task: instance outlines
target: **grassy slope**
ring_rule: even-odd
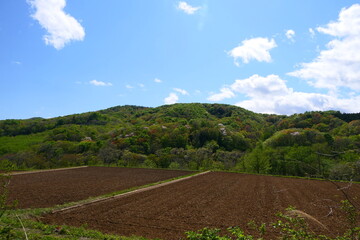
[[[39,133],[35,134],[28,135],[8,136],[4,136],[0,137],[0,155],[2,152],[15,153],[25,150],[34,145],[43,142],[46,135],[45,133]]]

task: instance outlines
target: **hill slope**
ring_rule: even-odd
[[[250,172],[302,176],[329,176],[340,179],[360,178],[360,114],[344,114],[335,111],[321,112],[311,112],[286,116],[259,114],[232,105],[191,103],[169,105],[153,108],[134,106],[119,106],[99,111],[47,119],[36,118],[25,120],[8,120],[0,121],[0,167],[10,166],[16,168],[43,168],[95,164],[115,164],[121,166],[136,167],[134,166],[168,168],[237,170]]]

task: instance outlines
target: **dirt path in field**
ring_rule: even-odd
[[[82,168],[86,168],[89,166],[80,166],[78,167],[62,168],[51,169],[43,170],[35,170],[29,171],[15,172],[11,172],[7,175],[13,176],[17,175],[30,174],[37,173],[50,172],[57,171],[70,170]]]
[[[321,227],[317,224],[311,224],[312,230],[317,232],[329,234],[336,234],[343,231],[347,226],[345,218],[339,208],[339,202],[344,199],[343,195],[331,182],[300,179],[296,179],[229,173],[214,172],[194,178],[115,199],[68,211],[55,213],[44,216],[43,222],[54,224],[63,224],[79,226],[86,224],[90,229],[97,229],[105,232],[128,236],[135,235],[151,238],[174,239],[185,238],[184,231],[196,230],[206,227],[214,227],[224,229],[230,226],[240,226],[249,233],[253,232],[247,223],[252,220],[258,223],[269,223],[276,220],[275,213],[282,211],[291,205],[312,216],[322,223],[326,228]],[[360,196],[360,184],[353,184],[350,188],[344,190],[352,197]],[[274,239],[278,233],[270,227],[266,239]],[[351,199],[360,205],[360,199]],[[331,209],[333,214],[328,215]]]
[[[202,172],[195,175],[193,175],[177,179],[171,181],[158,184],[151,186],[138,189],[128,192],[108,197],[105,197],[92,200],[85,203],[82,203],[71,206],[53,211],[52,213],[67,212],[74,210],[78,208],[87,207],[90,205],[96,204],[101,202],[110,201],[131,195],[151,190],[157,188],[165,186],[189,179],[195,177],[206,174],[210,173],[210,171],[205,171],[207,172]]]
[[[9,187],[9,201],[18,200],[18,208],[30,208],[49,207],[70,202],[74,202],[110,193],[165,180],[194,173],[189,171],[168,170],[154,169],[124,168],[108,167],[88,167],[58,171],[43,171],[31,174],[20,174],[11,176]]]

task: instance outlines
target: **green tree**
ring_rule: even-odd
[[[120,159],[122,152],[114,147],[115,146],[107,145],[103,147],[99,150],[98,156],[103,163],[108,165],[111,164],[118,163],[116,162]]]
[[[258,144],[256,148],[250,153],[245,156],[245,159],[246,169],[252,172],[257,173],[268,173],[271,169],[270,161],[269,157],[263,150],[264,148],[262,144]]]

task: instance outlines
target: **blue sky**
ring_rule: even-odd
[[[184,1],[164,0],[6,0],[0,2],[0,119],[42,117],[46,118],[98,110],[119,105],[136,105],[154,107],[166,104],[195,102],[232,104],[260,113],[288,114],[331,109],[346,112],[360,112],[360,6],[357,1],[345,0],[254,0],[250,1],[230,0],[188,0]]]

